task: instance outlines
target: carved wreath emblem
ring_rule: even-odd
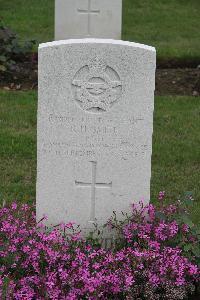
[[[78,72],[76,73],[72,83],[74,94],[75,99],[81,108],[84,110],[92,112],[103,112],[108,111],[117,100],[121,97],[122,89],[122,84],[119,76],[117,72],[112,68],[108,66],[100,60],[96,59],[89,64],[80,68]]]

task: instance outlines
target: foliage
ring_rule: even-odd
[[[27,41],[23,44],[21,44],[17,35],[11,31],[8,27],[4,26],[1,20],[0,21],[0,71],[5,72],[14,70],[16,67],[16,63],[18,59],[23,57],[32,50],[33,46],[36,42],[32,40],[31,41]]]
[[[88,299],[92,300],[97,299],[147,299],[154,300],[159,299],[174,300],[183,299],[193,292],[196,284],[200,281],[200,270],[197,264],[199,255],[184,247],[190,244],[195,245],[199,244],[199,234],[193,231],[196,227],[189,221],[189,215],[185,212],[188,218],[187,223],[179,218],[182,209],[186,210],[180,202],[166,207],[163,203],[163,194],[160,193],[161,207],[157,209],[152,204],[144,207],[141,201],[139,206],[133,205],[132,215],[126,217],[124,221],[118,222],[115,217],[110,219],[107,226],[118,231],[122,241],[112,249],[106,249],[97,246],[96,240],[94,246],[87,241],[81,238],[81,232],[71,223],[55,226],[45,231],[44,218],[37,224],[35,220],[35,209],[25,204],[19,206],[14,202],[11,206],[0,208],[0,283],[2,299],[51,299],[58,300]],[[184,246],[180,243],[184,242]]]
[[[115,215],[109,220],[108,224],[111,228],[116,230],[119,236],[121,236],[119,247],[125,246],[126,247],[138,246],[143,248],[164,249],[164,247],[172,247],[181,249],[182,254],[200,267],[200,224],[195,225],[192,220],[191,216],[191,212],[195,204],[194,203],[191,192],[186,192],[182,199],[179,199],[172,204],[166,205],[164,200],[165,198],[165,192],[159,192],[159,202],[157,207],[151,204],[145,207],[141,201],[139,204],[133,204],[131,216],[126,215],[123,221],[118,221]]]

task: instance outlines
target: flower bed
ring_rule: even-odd
[[[101,235],[98,230],[97,238],[82,239],[80,233],[73,224],[62,224],[49,230],[44,230],[43,220],[36,225],[35,211],[34,206],[23,205],[19,206],[15,203],[0,209],[0,287],[1,299],[42,299],[66,300],[79,299],[167,299],[171,300],[185,299],[197,289],[200,280],[199,257],[199,228],[192,223],[187,210],[192,201],[188,198],[170,205],[164,205],[164,193],[159,193],[160,203],[158,208],[151,204],[145,207],[141,202],[137,205],[133,205],[131,217],[124,215],[124,221],[118,221],[114,215],[105,226],[116,232],[118,238],[112,249],[103,249],[100,244]]]

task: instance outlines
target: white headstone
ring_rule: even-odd
[[[55,40],[61,40],[73,38],[89,38],[87,37],[121,39],[122,13],[122,0],[56,0],[55,5]]]
[[[61,222],[74,221],[86,229],[96,220],[101,225],[105,223],[115,210],[119,217],[121,211],[130,212],[131,203],[137,202],[143,197],[146,204],[150,198],[150,185],[153,121],[155,74],[155,63],[156,53],[154,48],[136,43],[110,40],[85,39],[81,40],[71,40],[41,44],[39,48],[39,89],[38,120],[37,193],[37,217],[38,221],[45,213],[49,218],[48,224],[57,224]]]

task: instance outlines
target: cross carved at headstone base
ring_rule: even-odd
[[[91,187],[91,205],[90,218],[89,222],[95,222],[95,211],[96,193],[96,188],[112,188],[112,182],[108,183],[98,183],[96,182],[97,170],[97,162],[93,161],[91,161],[92,165],[92,179],[90,183],[81,182],[77,181],[75,181],[75,184],[79,187]]]

